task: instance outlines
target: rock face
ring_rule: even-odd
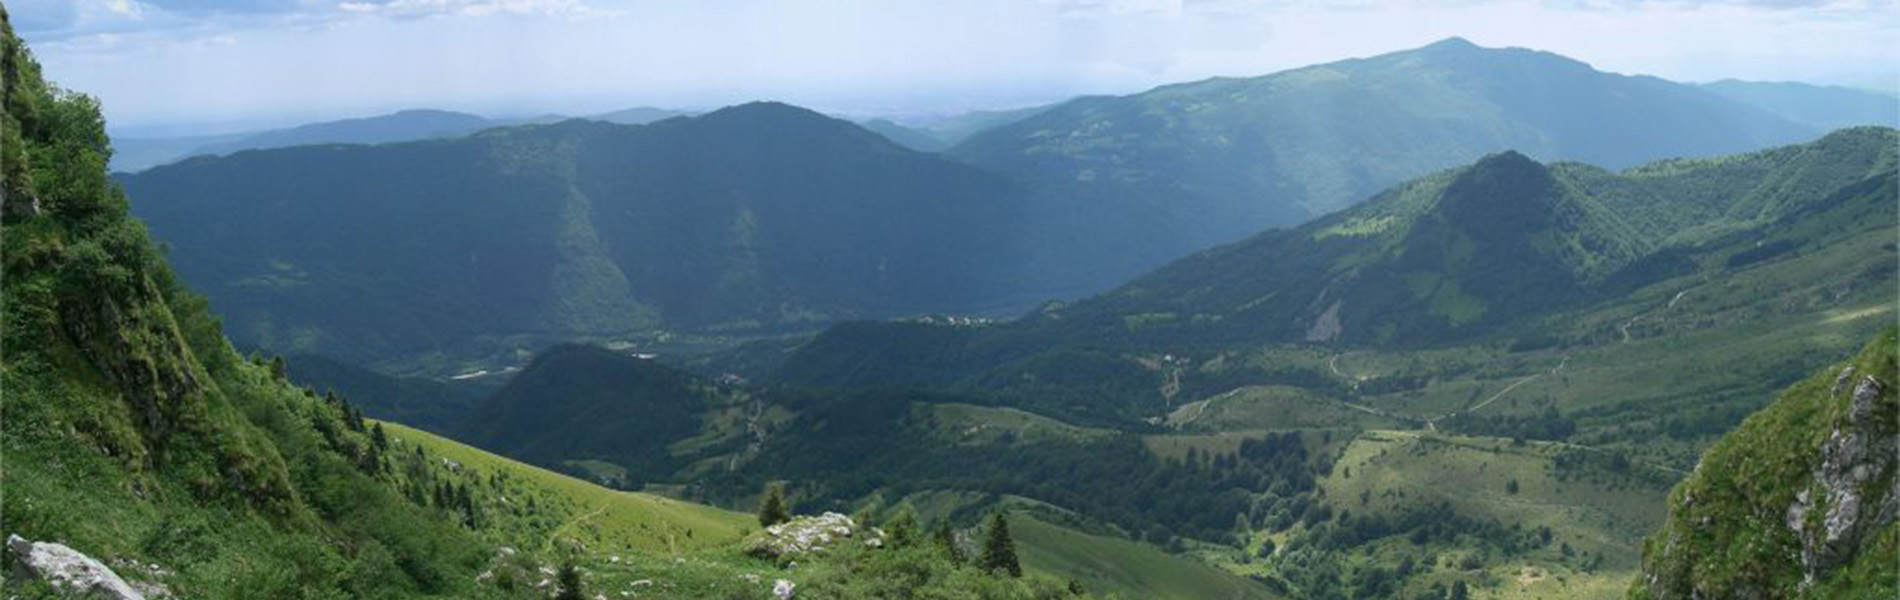
[[[1855,380],[1845,421],[1831,431],[1821,450],[1821,463],[1807,489],[1802,490],[1788,512],[1788,525],[1800,540],[1804,587],[1812,585],[1821,577],[1846,563],[1875,532],[1894,523],[1900,515],[1900,478],[1895,477],[1894,469],[1900,447],[1900,436],[1896,436],[1892,403],[1880,403],[1887,386],[1869,374],[1854,378],[1853,367],[1843,368],[1833,392],[1838,394],[1846,381]]]
[[[810,553],[820,552],[839,541],[856,537],[867,537],[866,543],[879,543],[881,536],[873,529],[867,536],[850,517],[834,512],[827,512],[817,516],[798,516],[787,522],[771,526],[749,537],[744,543],[745,552],[763,558],[791,558]]]
[[[1895,396],[1900,370],[1895,361],[1900,331],[1889,329],[1854,360],[1797,384],[1710,449],[1696,470],[1672,495],[1670,519],[1644,549],[1643,574],[1631,591],[1631,599],[1774,598],[1892,598],[1900,595],[1891,573],[1900,560],[1900,397]]]
[[[7,545],[20,567],[27,575],[47,582],[55,588],[78,597],[106,600],[146,600],[144,596],[102,563],[65,545],[45,542],[32,542],[15,535],[8,538]]]

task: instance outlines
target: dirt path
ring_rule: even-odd
[[[1482,402],[1469,408],[1448,413],[1435,417],[1426,418],[1422,419],[1432,430],[1436,431],[1435,425],[1436,421],[1464,414],[1469,414],[1483,408],[1501,398],[1519,386],[1547,375],[1554,375],[1559,373],[1567,366],[1568,356],[1564,355],[1560,360],[1559,364],[1547,371],[1540,372],[1524,377],[1500,390]]]
[[[1685,289],[1676,293],[1664,307],[1636,315],[1619,325],[1619,330],[1622,336],[1621,343],[1630,343],[1633,339],[1629,329],[1638,322],[1658,312],[1673,310],[1685,296],[1688,290]]]
[[[607,507],[602,504],[590,512],[570,519],[553,530],[545,541],[542,550],[543,554],[547,554],[562,533],[571,527],[576,526],[605,512]]]
[[[1343,372],[1337,365],[1338,360],[1347,353],[1338,353],[1329,358],[1328,364],[1329,370],[1336,376],[1351,381],[1355,387],[1360,383],[1370,378],[1364,375],[1350,375]]]
[[[1179,429],[1199,419],[1213,402],[1234,396],[1243,391],[1246,387],[1237,387],[1227,392],[1202,400],[1183,405],[1180,411],[1184,412],[1192,409],[1191,415],[1185,416],[1171,427]]]
[[[1483,408],[1504,396],[1514,389],[1524,384],[1539,378],[1547,373],[1540,372],[1523,378],[1504,388],[1482,402],[1470,408],[1459,412],[1464,413],[1471,413]]]

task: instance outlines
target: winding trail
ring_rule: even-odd
[[[572,518],[555,528],[544,542],[542,550],[544,554],[551,550],[555,542],[563,532],[572,527],[598,516],[606,511],[608,507],[604,504],[597,507],[591,512]]]
[[[1547,371],[1534,374],[1523,378],[1506,387],[1484,401],[1467,409],[1439,417],[1443,418],[1459,414],[1468,414],[1479,410],[1500,398],[1519,386],[1546,375],[1553,375],[1561,371],[1567,364],[1568,356],[1564,355],[1557,366]]]
[[[1685,296],[1688,290],[1680,290],[1664,307],[1633,316],[1618,326],[1622,337],[1621,343],[1628,344],[1633,339],[1629,329],[1639,321],[1650,316],[1655,312],[1672,310]]]

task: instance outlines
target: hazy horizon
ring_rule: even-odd
[[[1687,0],[1590,0],[1535,2],[1381,2],[1081,0],[936,4],[918,1],[807,4],[752,0],[717,5],[621,0],[255,0],[225,4],[198,0],[27,0],[8,3],[16,24],[61,85],[99,97],[118,132],[216,133],[427,107],[491,116],[595,113],[637,106],[704,109],[754,100],[777,100],[831,112],[859,115],[925,114],[1032,105],[1087,94],[1127,94],[1160,85],[1217,76],[1252,76],[1312,64],[1412,48],[1456,35],[1488,47],[1526,47],[1570,56],[1606,71],[1697,82],[1728,78],[1872,87],[1899,77],[1900,33],[1892,0],[1762,0],[1728,3]]]

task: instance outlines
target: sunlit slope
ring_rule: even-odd
[[[517,481],[528,484],[523,488],[535,501],[556,498],[571,500],[585,512],[571,518],[554,534],[554,538],[571,538],[591,546],[629,548],[637,550],[673,552],[730,545],[740,539],[748,527],[756,524],[750,515],[643,493],[616,491],[586,481],[501,457],[436,435],[392,423],[382,423],[395,442],[420,445],[433,454],[468,467],[510,474]],[[527,502],[530,498],[510,498],[511,502]]]

